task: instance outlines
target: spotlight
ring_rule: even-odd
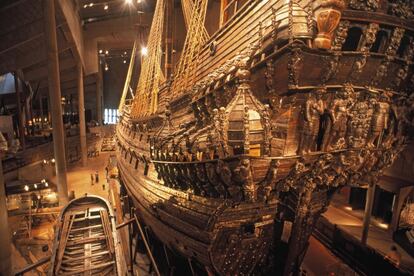
[[[29,191],[29,189],[28,185],[25,185],[24,188],[25,191]]]
[[[46,182],[45,185],[45,187],[48,187],[48,182]]]
[[[132,3],[132,0],[125,0],[125,3],[129,5],[133,4]]]
[[[123,63],[126,64],[126,60],[123,60]]]
[[[109,53],[108,49],[107,51],[106,49],[105,54],[108,55]]]
[[[104,10],[108,10],[108,5],[106,3],[104,6]]]
[[[86,4],[82,7],[87,8],[89,6]]]
[[[34,188],[37,189],[37,184],[34,184]]]
[[[108,71],[109,69],[109,67],[106,63],[105,65],[105,71]]]
[[[90,2],[89,7],[91,7],[95,4],[93,3],[91,3]]]
[[[45,184],[43,183],[46,183],[46,181],[47,180],[43,179],[42,178],[41,183]]]
[[[147,47],[142,47],[141,50],[141,55],[143,56],[147,56],[148,52],[148,51]]]
[[[51,160],[52,163],[55,163],[55,159],[53,157]]]
[[[102,54],[103,50],[101,48],[99,51],[99,54]]]
[[[128,53],[125,51],[124,54],[125,55]]]

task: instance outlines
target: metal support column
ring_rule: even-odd
[[[56,161],[56,170],[59,201],[60,205],[66,205],[68,201],[66,166],[64,136],[64,129],[62,117],[61,94],[60,84],[59,65],[56,30],[55,11],[55,4],[54,0],[43,0],[43,6],[45,23],[45,40],[48,64],[48,86],[50,102],[51,103],[50,107],[52,118],[54,152],[54,156]]]
[[[82,166],[86,166],[87,162],[87,153],[86,132],[85,114],[84,99],[84,91],[83,74],[83,70],[81,62],[79,61],[77,65],[78,77],[78,106],[79,122],[80,140],[80,144],[81,158]]]
[[[368,187],[366,198],[365,210],[363,222],[363,228],[361,240],[361,243],[365,245],[367,244],[368,235],[370,222],[373,205],[375,193],[376,184],[375,183],[371,183]]]

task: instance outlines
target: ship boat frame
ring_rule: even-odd
[[[93,195],[85,195],[85,196],[71,200],[61,211],[55,231],[55,238],[51,260],[51,268],[48,275],[125,275],[124,267],[122,265],[122,251],[116,228],[114,213],[108,201],[101,197]]]

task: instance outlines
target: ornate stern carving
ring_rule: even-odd
[[[394,2],[396,3],[389,3],[389,13],[403,19],[413,19],[414,17],[414,3],[411,1],[402,0],[398,0]]]
[[[327,92],[325,87],[320,87],[317,91],[309,93],[302,111],[303,117],[303,122],[302,133],[300,141],[298,153],[303,155],[316,150],[316,141],[320,128],[320,118],[324,111],[324,104],[322,100],[322,95]]]
[[[261,103],[253,94],[250,87],[250,72],[248,69],[248,58],[240,60],[236,74],[238,81],[236,94],[226,108],[220,108],[220,112],[218,113],[220,132],[225,134],[223,136],[224,143],[228,149],[230,154],[246,154],[254,156],[261,156],[269,153],[271,135],[270,110],[268,106]]]
[[[314,12],[317,24],[318,32],[317,36],[314,41],[314,47],[321,49],[330,49],[332,42],[332,36],[339,23],[341,16],[341,12],[345,6],[344,2],[341,0],[325,0],[315,2]]]
[[[335,51],[339,51],[341,50],[344,43],[348,34],[349,24],[350,26],[350,21],[346,20],[340,22],[338,27],[336,30],[336,34],[334,39],[332,43],[332,50]]]
[[[376,11],[379,5],[379,0],[350,0],[348,6],[353,9],[359,10],[370,11]]]

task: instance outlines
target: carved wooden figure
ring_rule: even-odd
[[[324,110],[324,105],[321,96],[322,91],[318,90],[315,96],[313,93],[309,93],[303,111],[303,117],[304,121],[301,138],[299,150],[299,154],[306,154],[316,149],[316,139],[318,135],[319,131],[320,121],[321,116]]]

